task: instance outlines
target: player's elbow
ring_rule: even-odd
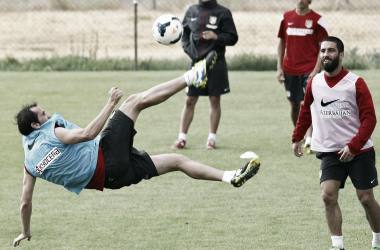
[[[78,137],[77,135],[77,141],[74,143],[77,143],[89,141],[95,139],[98,134],[94,129],[87,127],[81,131],[79,135]]]
[[[90,131],[84,131],[84,133],[82,134],[80,142],[84,142],[92,140],[96,138],[97,134],[93,133]]]

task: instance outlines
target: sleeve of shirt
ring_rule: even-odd
[[[236,28],[231,12],[228,9],[224,15],[223,20],[221,33],[219,35],[218,33],[218,38],[217,43],[222,46],[231,46],[236,44],[238,40],[238,36]]]
[[[281,38],[285,39],[284,30],[284,15],[282,15],[282,17],[279,30],[278,35],[278,36],[276,37]]]
[[[355,137],[353,137],[351,141],[347,144],[351,152],[356,155],[366,143],[372,134],[375,128],[377,121],[374,107],[371,94],[365,82],[362,78],[359,78],[356,83],[356,99],[359,110],[359,119],[361,124],[359,128],[358,132]]]
[[[198,56],[198,52],[194,46],[192,45],[191,36],[190,38],[191,31],[189,27],[188,22],[189,13],[190,9],[186,12],[186,14],[182,22],[183,26],[183,35],[181,41],[182,46],[184,51],[189,57],[192,60],[197,60]]]
[[[320,18],[317,23],[318,24],[316,28],[316,33],[318,42],[322,42],[322,40],[328,36],[328,32],[327,27],[325,21],[323,17],[320,17]]]
[[[186,48],[190,41],[189,42],[190,38],[190,30],[187,23],[187,12],[182,22],[183,28],[183,33],[181,41],[182,45],[184,49]]]
[[[24,168],[28,174],[32,176],[27,169],[24,163]]]
[[[312,122],[311,111],[310,107],[314,100],[313,97],[312,90],[311,86],[314,75],[309,81],[307,85],[306,91],[303,104],[302,103],[301,108],[299,116],[292,137],[292,141],[293,143],[302,140],[308,129],[311,126]]]

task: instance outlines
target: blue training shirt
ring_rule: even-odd
[[[56,184],[61,185],[70,191],[79,194],[91,180],[95,171],[97,162],[100,136],[98,136],[94,139],[89,141],[75,144],[67,145],[61,142],[56,136],[54,131],[56,124],[69,130],[81,128],[80,127],[65,120],[59,113],[55,113],[50,119],[43,124],[39,130],[36,130],[27,136],[23,136],[22,142],[25,154],[25,166],[28,172],[33,176],[41,178]]]

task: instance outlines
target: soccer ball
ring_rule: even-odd
[[[166,45],[171,45],[177,43],[182,37],[182,33],[183,29],[181,21],[176,17],[173,15],[169,14],[165,14],[157,18],[154,23],[152,28],[152,32],[153,36],[158,43]]]

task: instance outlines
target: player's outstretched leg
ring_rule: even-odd
[[[260,166],[260,162],[259,158],[255,158],[245,164],[244,166],[237,170],[231,171],[223,171],[203,164],[192,160],[180,154],[165,154],[159,155],[150,156],[156,168],[159,175],[174,171],[181,171],[191,177],[195,179],[211,180],[216,181],[221,181],[232,184],[233,186],[238,187],[242,186],[244,183],[258,172]]]
[[[244,166],[237,170],[236,170],[235,174],[232,179],[230,183],[235,187],[239,187],[241,186],[248,180],[255,175],[256,175],[260,168],[260,159],[258,158],[253,158],[253,159],[247,162]]]
[[[193,85],[197,87],[205,86],[207,79],[207,75],[210,69],[212,68],[216,61],[217,56],[215,51],[211,51],[205,58],[194,65],[191,70],[188,71],[183,75],[175,79],[155,86],[141,93],[134,94],[130,96],[127,100],[123,102],[119,109],[125,114],[129,117],[135,122],[139,114],[142,110],[161,103],[165,101],[170,97],[186,87],[187,86]]]

